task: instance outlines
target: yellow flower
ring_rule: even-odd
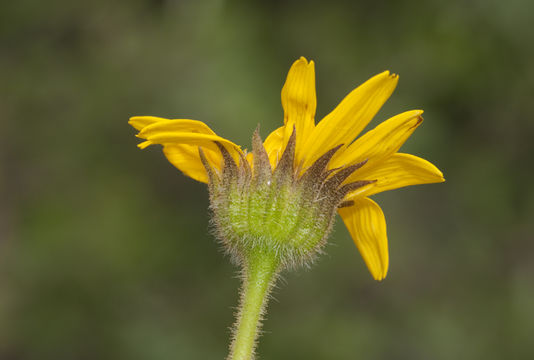
[[[336,108],[316,125],[314,119],[316,108],[315,75],[314,63],[302,57],[291,66],[282,93],[282,103],[284,110],[284,124],[269,135],[263,143],[272,169],[276,168],[293,133],[297,133],[294,145],[294,165],[297,178],[306,172],[313,164],[330,150],[335,155],[327,157],[329,177],[346,169],[352,169],[342,184],[361,183],[352,191],[347,193],[338,205],[338,212],[347,227],[371,274],[377,280],[382,280],[387,275],[389,260],[385,219],[382,210],[369,196],[385,191],[411,185],[444,182],[443,174],[432,163],[413,155],[398,152],[401,146],[422,122],[422,110],[407,111],[385,121],[372,130],[357,138],[393,92],[398,81],[398,76],[386,71],[373,77],[349,93]],[[254,165],[253,153],[248,153],[232,142],[217,135],[203,122],[193,120],[177,119],[172,120],[149,116],[134,116],[128,122],[139,131],[138,137],[146,140],[138,146],[144,148],[153,144],[161,144],[168,160],[186,175],[200,182],[209,183],[209,177],[199,151],[201,147],[208,166],[221,172],[225,164],[223,152],[232,157],[236,164],[245,161],[251,169]]]

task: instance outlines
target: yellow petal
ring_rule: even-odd
[[[373,187],[369,187],[360,195],[369,196],[377,193],[408,186],[422,184],[437,183],[445,181],[442,172],[436,167],[428,161],[413,155],[400,153],[396,153],[373,168],[366,169],[362,168],[363,172],[359,176],[368,179],[376,179],[377,181]]]
[[[149,141],[145,141],[137,145],[140,149],[144,149],[153,144],[153,143]]]
[[[340,144],[348,145],[354,140],[370,121],[390,96],[394,90],[398,81],[398,76],[387,71],[373,77],[347,95],[340,104],[317,125],[310,136],[305,143],[304,149],[306,157],[304,167],[310,166],[315,160],[327,151]]]
[[[412,110],[395,116],[385,121],[372,130],[368,132],[354,142],[344,151],[334,157],[330,164],[331,168],[353,164],[366,160],[369,161],[362,167],[362,171],[386,159],[397,151],[419,125],[422,121],[422,110]],[[356,171],[347,181],[347,182],[359,177],[362,172]]]
[[[285,125],[275,130],[266,138],[264,142],[264,146],[268,155],[272,170],[276,167],[276,165],[282,154],[282,151],[284,147],[284,137]]]
[[[186,175],[200,182],[208,183],[208,177],[199,155],[199,150],[198,146],[181,144],[168,144],[164,146],[163,151],[168,161],[181,171]],[[214,151],[204,148],[203,150],[209,163],[216,169],[220,169],[222,162],[222,156],[219,151]]]
[[[387,273],[389,264],[388,245],[385,220],[384,215],[381,209],[375,202],[368,198],[354,199],[355,205],[339,209],[338,212],[342,218],[352,238],[363,258],[368,268],[375,280],[381,280],[385,278]]]
[[[282,105],[284,109],[284,118],[285,130],[283,143],[286,144],[293,130],[294,125],[296,129],[296,150],[297,158],[306,139],[315,128],[314,120],[316,105],[315,72],[313,61],[308,62],[303,56],[299,60],[295,61],[290,69],[281,94]]]
[[[140,131],[145,127],[160,121],[169,121],[169,119],[151,116],[135,116],[130,118],[128,123],[133,127],[136,129]]]
[[[237,145],[230,141],[216,135],[212,135],[184,132],[161,132],[145,138],[153,144],[159,144],[163,145],[170,144],[187,144],[205,147],[216,151],[218,148],[215,143],[216,141],[228,146],[225,147],[233,154],[237,154],[238,145]],[[236,157],[237,160],[240,157]]]
[[[222,165],[222,156],[219,149],[215,143],[215,141],[222,143],[232,156],[236,162],[240,161],[241,150],[237,145],[230,141],[216,135],[207,125],[200,121],[185,119],[166,119],[154,117],[144,116],[142,117],[132,117],[129,122],[133,126],[140,131],[137,137],[147,140],[137,146],[143,149],[152,144],[161,144],[165,155],[169,161],[186,175],[200,182],[208,182],[208,177],[199,155],[199,146],[203,147],[207,159],[211,166],[219,170]]]
[[[158,123],[168,126],[177,130],[184,130],[193,132],[197,132],[209,134],[215,134],[206,124],[200,121],[187,119],[168,119],[159,117],[149,116],[135,116],[130,118],[128,123],[133,127],[141,132],[151,125]]]
[[[215,132],[210,129],[206,124],[200,121],[195,120],[183,119],[162,119],[164,120],[157,121],[143,127],[139,134],[139,136],[143,138],[147,138],[153,135],[163,132],[188,132],[215,135]]]
[[[220,151],[214,141],[222,143],[232,155],[238,163],[241,151],[239,146],[228,140],[216,135],[207,125],[199,121],[191,120],[168,120],[154,123],[143,128],[137,136],[147,140],[154,144],[168,145],[173,144],[182,144],[200,146],[210,149],[214,151]]]
[[[129,118],[129,124],[140,131],[137,137],[145,139],[152,135],[157,134],[164,130],[168,132],[182,132],[201,133],[205,134],[216,135],[205,123],[196,120],[182,119],[168,119],[150,116],[137,116]],[[137,145],[139,148],[143,149],[155,143],[156,142],[146,141]]]

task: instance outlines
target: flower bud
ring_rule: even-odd
[[[308,263],[318,254],[325,243],[330,232],[337,208],[351,203],[342,201],[347,193],[370,183],[370,181],[360,181],[347,184],[342,184],[353,172],[365,164],[365,161],[337,171],[328,170],[328,163],[342,144],[329,150],[301,174],[301,169],[295,166],[295,154],[296,132],[294,128],[285,149],[273,171],[257,129],[253,136],[252,167],[243,155],[237,163],[222,143],[217,143],[224,160],[221,170],[211,167],[201,149],[200,156],[208,174],[211,206],[216,235],[235,262],[242,262],[261,252],[274,256],[283,268],[294,267]]]

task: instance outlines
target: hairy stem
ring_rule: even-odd
[[[241,290],[241,296],[239,310],[233,332],[233,340],[230,349],[228,360],[250,360],[254,358],[254,352],[261,325],[261,321],[268,301],[270,291],[275,283],[279,270],[279,263],[273,255],[264,253],[259,253],[249,257],[248,261],[244,266],[243,284]]]

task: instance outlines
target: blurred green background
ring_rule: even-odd
[[[264,137],[282,122],[280,91],[291,63],[301,55],[316,61],[319,120],[353,88],[385,68],[400,74],[400,86],[370,126],[405,110],[424,108],[426,120],[402,150],[427,158],[444,171],[447,183],[408,188],[375,196],[387,217],[391,259],[387,280],[374,283],[341,221],[337,222],[325,255],[311,269],[285,275],[273,296],[259,349],[260,359],[534,359],[534,231],[533,148],[534,53],[533,40],[534,2],[528,0],[418,1],[173,1],[169,0],[103,1],[50,1],[24,0],[0,2],[0,109],[3,140],[0,145],[0,360],[126,359],[225,359],[239,283],[237,273],[209,232],[207,187],[180,174],[168,163],[157,146],[141,152],[127,120],[132,114],[205,120],[218,134],[248,147],[253,129],[261,122]]]

